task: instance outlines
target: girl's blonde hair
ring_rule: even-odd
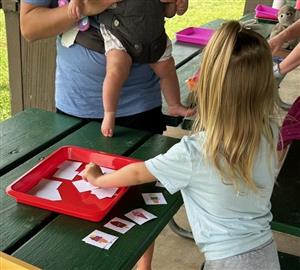
[[[258,189],[252,174],[253,167],[262,136],[263,135],[270,144],[270,150],[275,151],[274,139],[272,131],[270,118],[274,110],[276,95],[272,64],[272,58],[268,43],[262,36],[250,30],[243,28],[238,21],[229,21],[221,26],[215,33],[205,49],[200,74],[196,95],[197,113],[193,128],[194,133],[205,129],[204,152],[208,160],[212,162],[222,176],[223,182],[233,184],[237,189],[241,181],[254,190]]]

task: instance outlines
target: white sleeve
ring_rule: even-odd
[[[145,162],[147,168],[151,173],[154,176],[163,184],[168,191],[172,194],[184,188],[189,184],[192,174],[192,162],[190,152],[189,150],[188,137],[183,137],[181,141],[169,149],[167,153],[159,155]]]

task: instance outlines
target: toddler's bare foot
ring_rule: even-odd
[[[180,16],[184,14],[187,11],[188,7],[188,0],[177,0],[176,3],[176,14]]]
[[[101,126],[101,131],[103,135],[103,136],[108,137],[112,137],[114,132],[115,122],[115,112],[106,112],[105,111],[104,116]]]
[[[188,108],[180,104],[179,105],[175,105],[171,106],[168,107],[168,113],[172,116],[181,116],[186,117],[191,116],[195,114],[195,110],[190,108]]]

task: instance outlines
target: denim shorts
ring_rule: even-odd
[[[251,250],[247,252],[226,258],[217,260],[206,261],[203,269],[206,270],[280,270],[279,260],[275,243],[272,239],[265,244],[257,248]]]

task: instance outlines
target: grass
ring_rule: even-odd
[[[8,78],[8,64],[7,55],[6,40],[6,36],[4,18],[4,13],[1,9],[0,12],[0,121],[1,121],[10,117],[11,113],[10,112],[10,96]]]
[[[177,16],[166,21],[166,27],[169,38],[174,39],[175,33],[179,30],[189,26],[199,26],[205,23],[219,18],[228,19],[238,19],[242,16],[245,2],[245,0],[234,0],[230,1],[226,0],[212,0],[208,1],[196,0],[190,0],[189,9],[184,16]],[[10,95],[8,77],[8,71],[7,48],[6,41],[5,22],[3,10],[0,10],[0,122],[10,117],[11,116]]]

